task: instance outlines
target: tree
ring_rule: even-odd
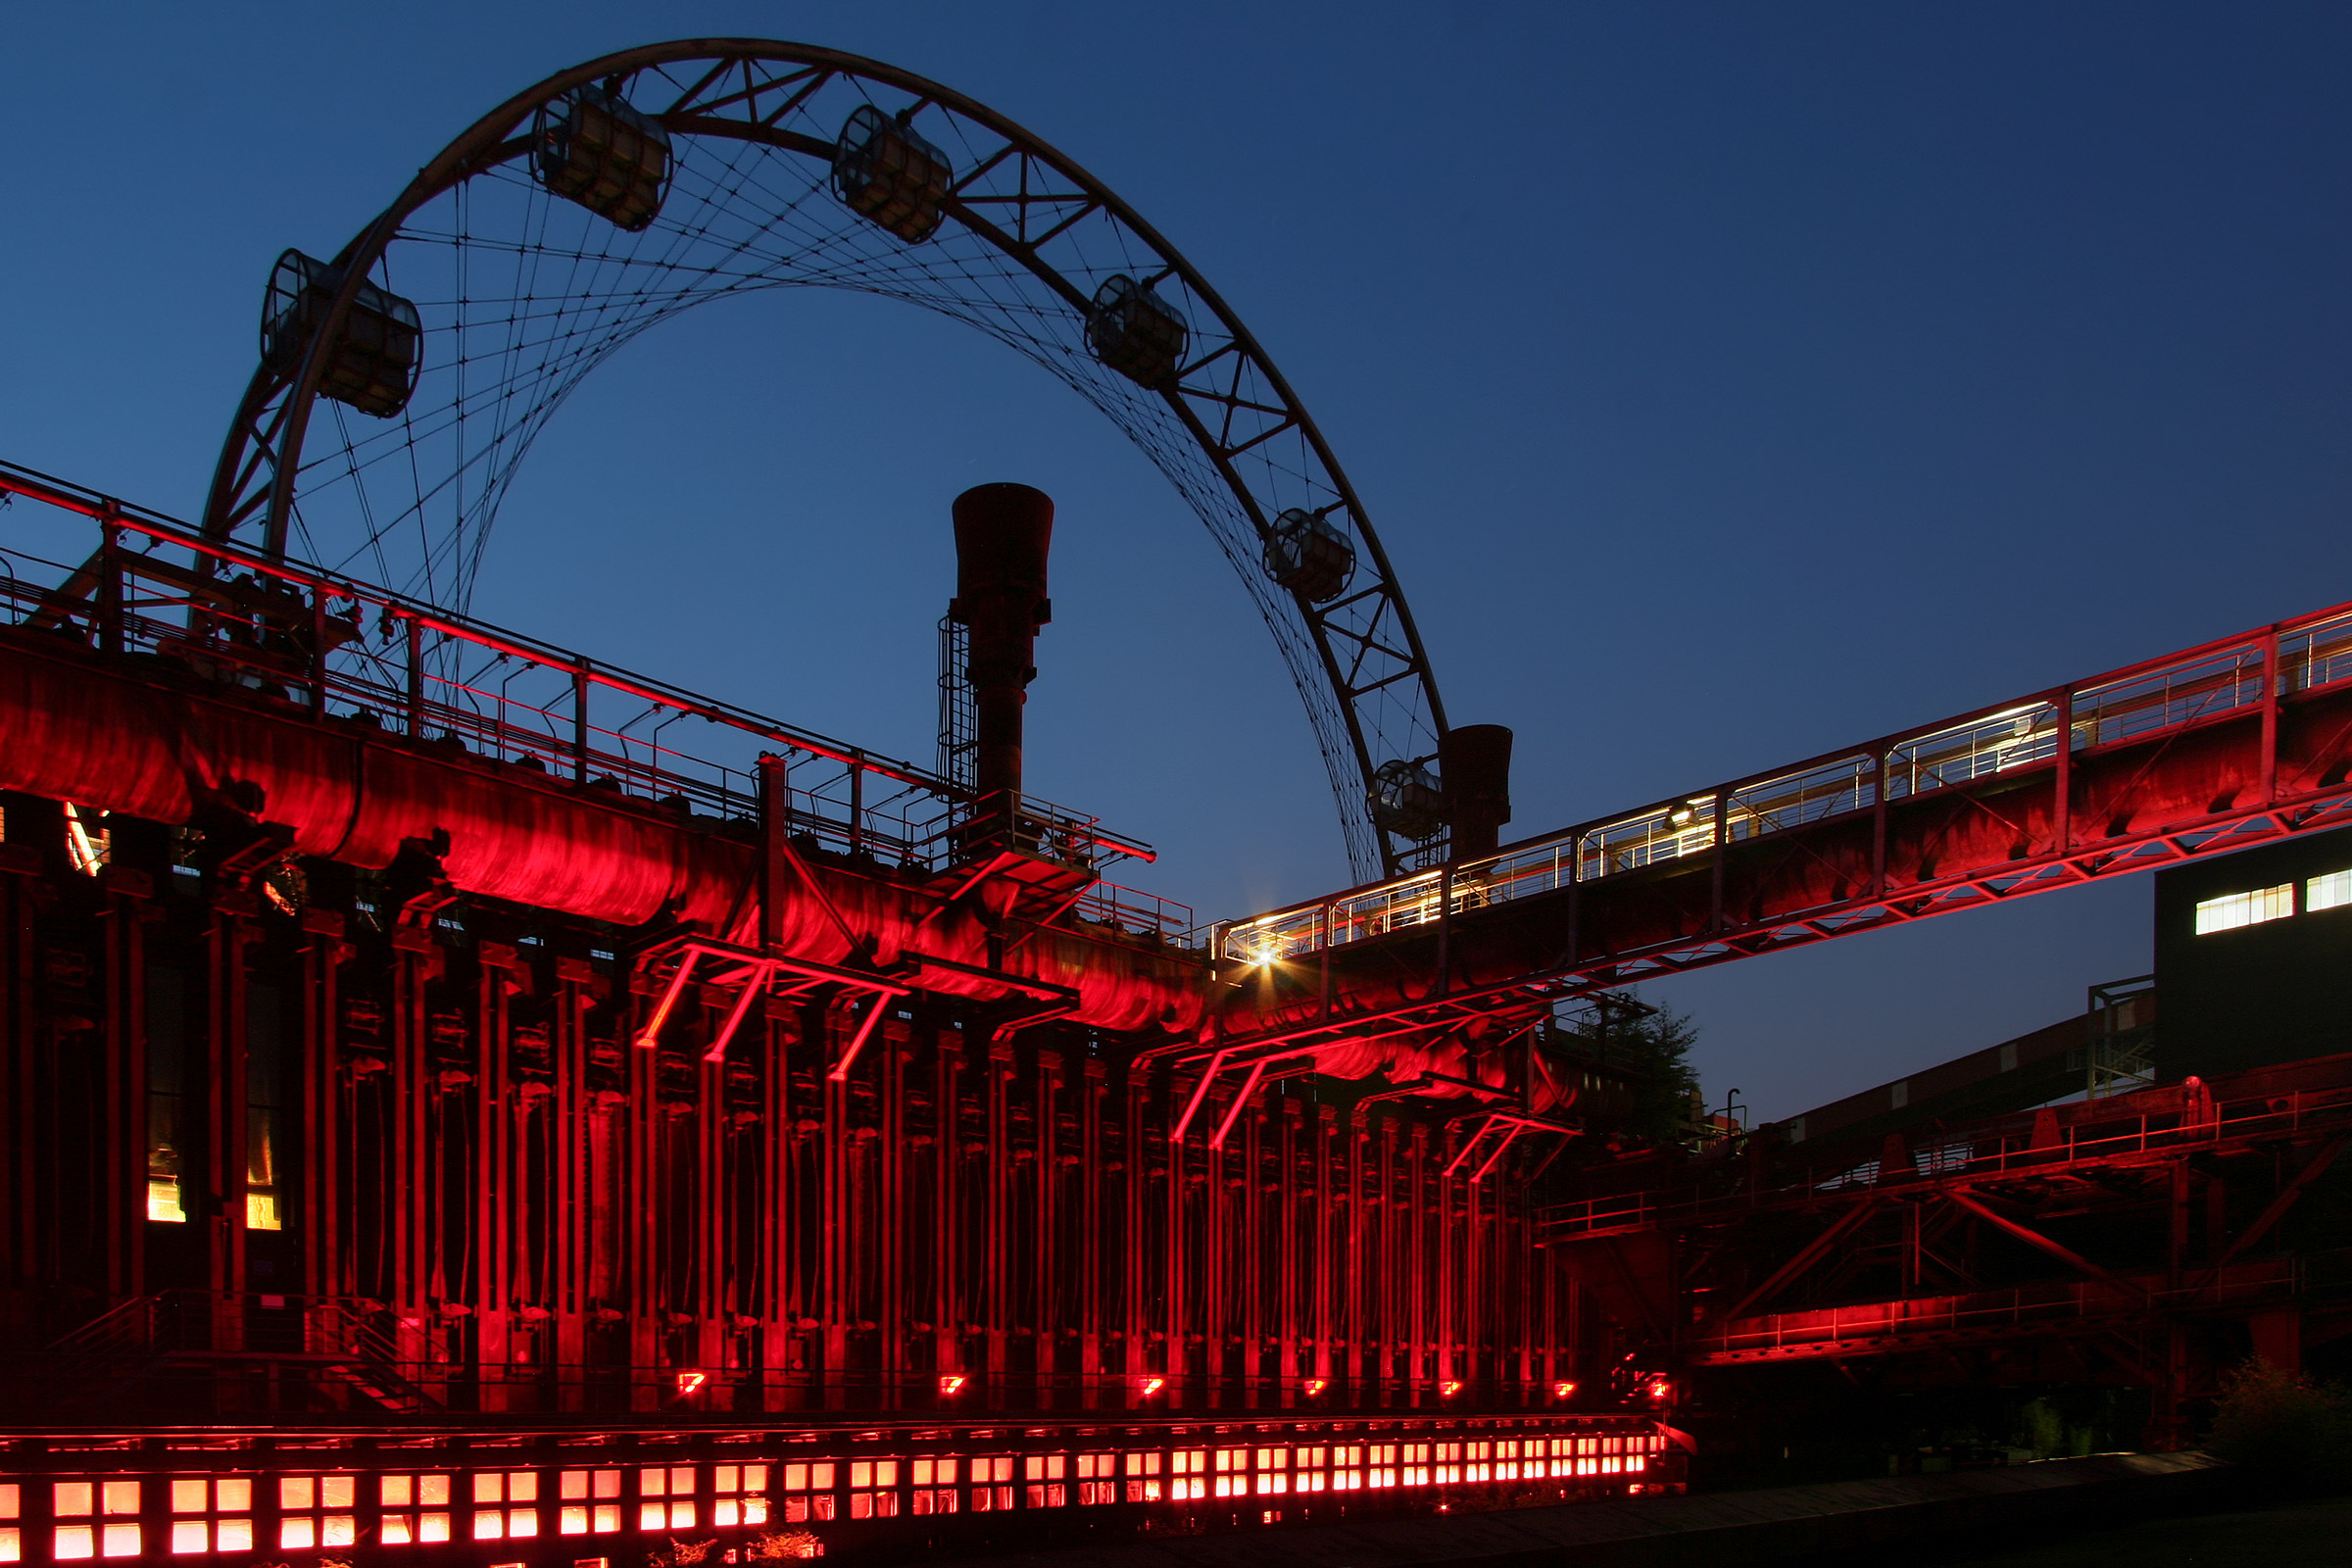
[[[1624,1076],[1632,1084],[1631,1108],[1621,1130],[1662,1142],[1683,1138],[1703,1103],[1700,1076],[1688,1057],[1697,1038],[1696,1026],[1688,1014],[1643,1004],[1631,992],[1598,993],[1586,1010],[1561,1021],[1562,1043],[1605,1070]]]

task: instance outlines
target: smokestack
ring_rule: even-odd
[[[1492,857],[1498,849],[1500,828],[1511,818],[1508,780],[1513,732],[1505,726],[1483,724],[1449,728],[1440,741],[1440,769],[1446,803],[1452,826],[1451,858],[1456,862]]]
[[[1024,689],[1036,673],[1033,661],[1036,632],[1052,618],[1047,572],[1054,510],[1050,496],[1017,483],[992,483],[974,487],[955,499],[953,513],[958,562],[956,598],[949,613],[969,628],[969,655],[965,674],[973,695],[976,725],[975,775],[979,797],[1017,796],[1022,789]]]

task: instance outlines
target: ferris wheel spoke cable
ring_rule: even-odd
[[[218,533],[250,527],[348,564],[365,560],[387,584],[462,610],[469,605],[499,512],[531,446],[584,378],[651,327],[711,301],[780,287],[833,288],[909,303],[956,320],[1018,352],[1094,405],[1164,474],[1242,578],[1305,704],[1359,874],[1443,857],[1442,820],[1392,801],[1439,789],[1429,770],[1445,721],[1426,659],[1377,538],[1309,418],[1253,340],[1200,276],[1124,203],[1064,157],[979,104],[890,67],[806,46],[734,41],[657,46],[579,66],[513,99],[459,139],[331,266],[288,253],[273,275],[263,359],[223,453],[205,520]],[[335,418],[313,423],[320,400],[335,404]]]

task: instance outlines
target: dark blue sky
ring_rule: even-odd
[[[944,80],[1032,127],[1103,177],[1192,257],[1281,364],[1353,478],[1408,590],[1454,719],[1516,726],[1515,835],[1592,817],[2351,596],[2352,12],[2338,6],[1070,5],[414,4],[372,8],[242,5],[12,8],[6,21],[3,456],[189,515],[247,373],[264,272],[287,244],[329,255],[459,128],[528,81],[614,47],[692,33],[780,36],[863,52]],[[504,514],[475,608],[492,618],[905,757],[930,754],[934,624],[950,587],[947,501],[970,482],[1016,477],[1059,498],[1055,607],[1032,699],[1032,785],[1161,846],[1149,886],[1223,915],[1327,891],[1349,876],[1310,733],[1269,641],[1200,527],[1125,440],[1036,368],[951,324],[863,298],[798,292],[720,304],[648,335],[588,382],[535,451]],[[1780,1114],[2051,1021],[2149,957],[2145,881],[2070,894],[1690,977],[1651,994],[1696,1012],[1708,1084]]]

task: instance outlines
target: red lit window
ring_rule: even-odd
[[[1161,1455],[1154,1451],[1128,1451],[1123,1458],[1123,1468],[1126,1476],[1125,1496],[1127,1501],[1159,1501],[1164,1494],[1163,1485],[1158,1479],[1162,1461]]]
[[[0,1562],[15,1562],[23,1559],[22,1526],[18,1523],[22,1509],[21,1486],[14,1483],[0,1483]]]
[[[957,1512],[958,1494],[955,1484],[957,1478],[958,1460],[953,1457],[925,1457],[912,1460],[910,1466],[913,1489],[911,1510],[916,1515],[947,1514]]]
[[[255,1547],[252,1479],[239,1477],[226,1478],[177,1477],[168,1482],[172,1515],[170,1551],[176,1555],[222,1551],[250,1551]]]
[[[94,1557],[133,1557],[141,1553],[141,1529],[135,1519],[140,1510],[141,1483],[135,1480],[111,1480],[94,1482],[53,1482],[53,1509],[60,1522],[53,1531],[53,1555],[60,1560]]]
[[[357,1542],[356,1502],[359,1478],[348,1474],[318,1476],[280,1476],[277,1485],[280,1518],[277,1543],[281,1550],[352,1545]]]
[[[420,1474],[416,1475],[386,1475],[379,1478],[379,1494],[383,1509],[380,1539],[384,1544],[438,1544],[451,1540],[452,1477],[446,1474]]]
[[[765,1494],[768,1467],[763,1464],[749,1465],[718,1465],[713,1470],[713,1526],[763,1525],[767,1519],[767,1501]]]
[[[639,1479],[640,1507],[639,1528],[650,1531],[694,1527],[696,1521],[694,1466],[642,1467]]]
[[[620,1502],[623,1474],[617,1467],[562,1471],[559,1480],[559,1533],[565,1535],[617,1532],[621,1529],[622,1514]]]
[[[781,1516],[784,1522],[797,1524],[812,1520],[832,1520],[836,1513],[836,1499],[833,1494],[836,1467],[832,1462],[788,1463],[777,1468],[781,1473]]]
[[[1009,1484],[1013,1478],[1015,1460],[1013,1455],[974,1456],[970,1461],[970,1506],[973,1512],[1009,1510],[1013,1505],[1013,1488]],[[985,1482],[1000,1483],[995,1485],[981,1485]]]
[[[850,1517],[856,1519],[895,1516],[899,1510],[899,1498],[895,1489],[898,1483],[898,1462],[894,1460],[861,1460],[849,1462]]]
[[[538,1474],[532,1471],[477,1472],[471,1479],[471,1537],[475,1540],[522,1539],[538,1535],[538,1509],[534,1506],[500,1506],[504,1504],[533,1504],[537,1501]],[[691,1512],[686,1522],[692,1524]]]

